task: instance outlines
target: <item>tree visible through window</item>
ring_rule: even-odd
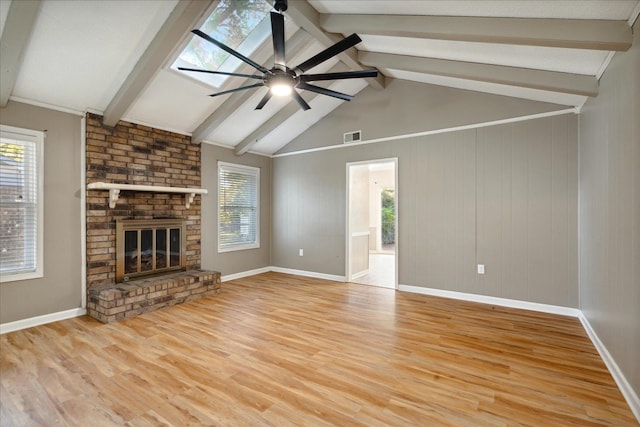
[[[395,212],[394,189],[383,189],[381,193],[381,227],[382,235],[381,237],[383,245],[395,244]]]
[[[44,133],[5,126],[0,126],[0,281],[12,281],[30,278],[42,277],[42,226],[41,153]]]
[[[218,169],[218,252],[255,248],[259,248],[259,169],[252,167],[219,162]]]

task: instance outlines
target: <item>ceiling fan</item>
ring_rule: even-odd
[[[255,110],[261,110],[273,95],[280,96],[291,95],[303,110],[307,110],[311,108],[298,92],[297,89],[310,91],[344,100],[350,101],[353,96],[308,83],[316,81],[377,77],[378,70],[368,70],[314,74],[303,74],[308,70],[322,63],[357,44],[361,41],[360,37],[355,33],[338,42],[293,68],[287,67],[285,61],[285,46],[284,17],[282,13],[287,10],[288,5],[287,0],[275,0],[274,5],[275,12],[270,12],[274,58],[274,64],[272,68],[268,69],[197,29],[192,30],[193,33],[206,40],[253,67],[261,73],[256,75],[178,67],[179,70],[232,76],[260,80],[258,83],[211,94],[212,97],[264,86],[270,89],[256,106]]]

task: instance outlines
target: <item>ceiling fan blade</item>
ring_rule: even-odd
[[[264,86],[264,84],[262,83],[258,83],[252,85],[240,87],[220,92],[212,94],[208,95],[212,97],[213,97],[231,93],[249,89]]]
[[[267,74],[269,70],[246,57],[241,54],[233,49],[218,41],[212,38],[205,33],[197,29],[195,29],[191,32],[210,42],[216,46],[222,49],[239,59],[255,68],[263,73]]]
[[[358,44],[361,40],[359,36],[355,33],[336,43],[318,54],[299,65],[296,68],[304,72],[312,68],[338,54]]]
[[[314,92],[320,94],[329,96],[348,101],[351,101],[353,98],[353,96],[321,87],[305,83],[306,82],[300,82],[297,86],[297,88]]]
[[[285,40],[284,21],[284,17],[282,14],[275,12],[271,12],[272,38],[273,42],[274,56],[274,64],[279,65],[285,68]]]
[[[292,96],[303,110],[308,110],[311,108],[307,103],[295,89],[294,89],[291,94]]]
[[[312,81],[331,80],[347,79],[360,78],[377,77],[379,71],[375,70],[363,70],[359,71],[339,72],[332,73],[300,75],[299,77],[301,81],[306,82]]]
[[[255,108],[255,110],[261,110],[266,104],[270,99],[272,97],[272,93],[270,89],[261,100]]]
[[[178,70],[185,71],[189,71],[206,73],[224,75],[232,76],[237,77],[241,77],[261,80],[265,77],[261,76],[237,73],[226,72],[206,70],[202,69],[189,68],[185,67],[177,67]]]

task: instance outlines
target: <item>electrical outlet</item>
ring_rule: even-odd
[[[301,258],[304,254],[303,249],[299,249],[299,255]]]
[[[480,274],[485,274],[485,265],[483,264],[478,264],[477,267],[477,273]]]

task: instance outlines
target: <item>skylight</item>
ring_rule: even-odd
[[[221,0],[212,13],[200,28],[204,33],[247,56],[251,55],[267,38],[270,34],[270,26],[269,13],[272,9],[271,3],[265,0]],[[179,67],[197,68],[214,71],[234,72],[244,63],[200,37],[194,36],[189,43],[172,65],[172,69]],[[194,78],[212,86],[218,88],[227,80],[228,76],[178,71],[189,77]]]

